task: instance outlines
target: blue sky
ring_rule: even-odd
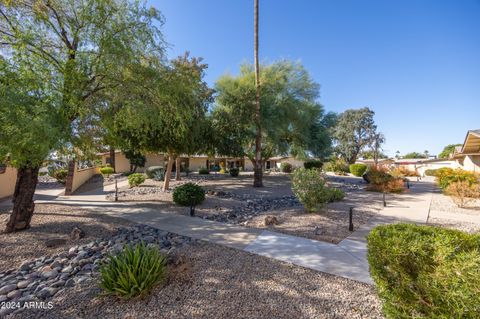
[[[385,150],[392,156],[397,149],[402,153],[429,150],[431,154],[439,153],[445,144],[462,143],[467,130],[480,128],[480,0],[373,0],[260,0],[260,59],[265,63],[285,58],[301,61],[312,76],[321,86],[320,102],[327,111],[341,112],[346,109],[368,106],[376,112],[375,120],[387,139]],[[201,56],[209,66],[207,80],[211,85],[224,72],[237,73],[240,63],[253,60],[253,0],[149,0],[151,4],[161,11],[167,20],[162,30],[170,45],[168,56],[174,57],[188,50],[195,56]]]

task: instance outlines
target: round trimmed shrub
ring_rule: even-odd
[[[283,162],[282,164],[281,162],[280,168],[281,172],[286,173],[291,173],[293,169],[293,168],[292,164],[291,164],[287,162]]]
[[[428,169],[426,170],[425,170],[424,174],[427,176],[435,176],[436,170],[437,169]]]
[[[130,187],[135,187],[141,185],[145,180],[146,179],[144,174],[138,173],[133,173],[128,176],[128,182]]]
[[[164,179],[165,171],[164,167],[160,166],[149,166],[145,171],[145,173],[149,179],[162,180]]]
[[[239,170],[240,172],[239,168],[230,168],[229,173],[230,171],[230,175],[233,177],[235,177],[239,176]]]
[[[383,302],[383,311],[386,318],[477,318],[480,311],[480,235],[431,226],[419,226],[412,224],[394,224],[375,227],[367,237],[368,245],[368,258],[371,275],[377,287],[378,294]]]
[[[176,187],[173,193],[173,200],[176,204],[184,206],[188,206],[192,207],[202,203],[205,199],[205,193],[202,187],[196,184],[192,183],[187,183],[180,186]]]
[[[351,173],[355,176],[359,177],[363,176],[367,169],[367,165],[362,163],[357,163],[359,164],[351,164],[349,167],[350,173]]]
[[[198,174],[202,175],[206,175],[210,173],[210,170],[208,168],[204,167],[200,167],[198,170]]]
[[[105,167],[101,167],[100,169],[100,173],[103,175],[107,176],[108,177],[112,174],[114,173],[114,169],[112,167],[106,166]]]
[[[100,287],[108,294],[124,298],[130,298],[143,295],[152,289],[156,284],[160,283],[166,279],[167,272],[166,267],[167,260],[166,256],[160,253],[158,248],[154,247],[148,247],[144,242],[133,247],[129,245],[124,247],[122,251],[116,255],[109,255],[107,262],[102,264],[100,268]]]

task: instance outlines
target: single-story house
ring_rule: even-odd
[[[118,150],[115,153],[115,169],[117,173],[121,173],[130,171],[130,162],[122,151]],[[155,154],[149,153],[151,154],[146,154],[146,161],[144,167],[138,167],[137,170],[139,172],[144,172],[145,168],[152,166],[164,166],[165,162],[164,154]],[[110,152],[106,152],[102,153],[98,153],[102,165],[112,164],[111,162]]]
[[[471,171],[476,173],[480,173],[480,128],[475,130],[470,130],[468,131],[464,142],[462,146],[458,148],[456,148],[451,158],[456,161],[457,165],[464,170]]]
[[[389,166],[394,163],[394,160],[389,158],[384,158],[386,159],[379,159],[377,160],[377,164],[381,166]],[[372,159],[359,159],[355,162],[357,163],[361,163],[365,164],[369,166],[373,166],[375,163],[376,162]]]
[[[17,175],[17,171],[16,169],[5,164],[0,164],[0,199],[6,198],[12,196],[14,192],[15,188],[16,181]]]
[[[394,162],[392,167],[403,168],[416,172],[421,176],[425,176],[425,170],[444,168],[450,168],[454,169],[458,167],[457,163],[453,160],[445,159],[428,159],[423,158],[419,159],[399,159]]]

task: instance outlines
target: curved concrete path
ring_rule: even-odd
[[[107,214],[154,227],[163,230],[268,257],[323,272],[367,283],[372,284],[366,255],[367,251],[366,237],[372,228],[381,224],[400,222],[427,223],[429,210],[434,184],[427,182],[413,182],[409,193],[396,196],[387,195],[387,206],[375,217],[370,220],[337,245],[330,243],[277,233],[272,231],[250,228],[191,217],[164,211],[149,207],[143,207],[137,203],[114,202],[106,201],[105,194],[113,190],[115,186],[109,186],[103,189],[77,195],[67,196],[60,196],[54,200],[37,200],[36,203],[47,203],[69,205],[91,210],[100,210]]]

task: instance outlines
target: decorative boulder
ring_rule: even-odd
[[[73,240],[77,241],[85,237],[85,232],[81,229],[78,227],[74,227],[70,234],[70,238]]]
[[[269,215],[267,216],[266,216],[264,221],[265,225],[265,226],[269,226],[278,225],[279,224],[278,219],[274,216]]]

